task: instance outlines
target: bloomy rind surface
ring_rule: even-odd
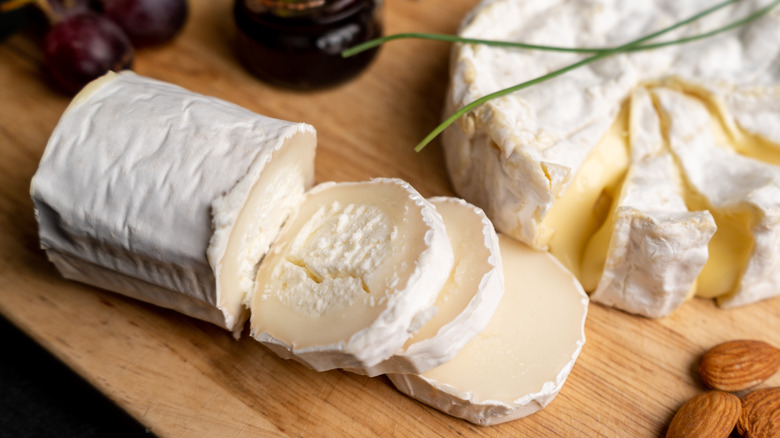
[[[222,307],[218,282],[219,260],[233,223],[250,189],[274,154],[286,146],[288,138],[302,136],[300,192],[313,181],[313,164],[316,139],[314,127],[267,118],[219,99],[199,95],[176,86],[127,72],[99,79],[74,98],[52,134],[30,188],[40,228],[40,243],[63,276],[181,312],[239,332],[247,315],[241,306]],[[220,219],[213,225],[212,216]]]
[[[563,235],[553,219],[561,202],[601,143],[613,134],[609,132],[630,94],[638,87],[661,87],[680,90],[704,99],[734,137],[752,137],[775,148],[780,142],[780,77],[776,68],[780,53],[780,17],[775,10],[735,32],[729,32],[691,43],[647,51],[615,55],[522,90],[485,103],[466,114],[443,133],[443,145],[450,178],[457,193],[485,210],[499,232],[506,233],[537,249],[556,251],[551,239]],[[519,41],[526,43],[575,47],[613,47],[653,32],[712,6],[704,0],[672,4],[667,2],[567,1],[484,0],[469,14],[458,33],[463,37]],[[445,116],[493,92],[530,80],[578,61],[588,55],[521,49],[489,47],[477,44],[457,44],[453,50],[450,73],[451,80],[445,103]],[[766,275],[780,258],[772,249],[780,247],[779,235],[774,205],[751,231],[758,244],[736,293],[721,295],[717,303],[724,307],[740,306],[779,294],[777,275]],[[673,39],[714,29],[766,6],[765,2],[751,0],[735,3],[666,36]],[[682,279],[653,310],[647,301],[632,303],[630,297],[621,303],[623,309],[652,316],[664,316],[681,302]],[[699,250],[687,265],[677,268],[680,279],[701,263]],[[707,217],[699,217],[702,238],[708,234]],[[616,290],[610,299],[617,304],[623,291]],[[579,276],[574,266],[562,257],[562,261]],[[736,187],[740,181],[726,181]]]
[[[699,275],[708,257],[708,244],[717,227],[709,211],[689,211],[684,199],[682,182],[674,163],[674,158],[665,146],[659,118],[648,91],[640,87],[632,94],[630,103],[629,142],[631,160],[619,197],[615,202],[613,214],[591,240],[590,246],[606,231],[610,235],[600,279],[590,296],[591,300],[615,307],[628,312],[654,318],[666,316],[680,306],[692,293]],[[599,256],[586,250],[583,266],[595,263]]]

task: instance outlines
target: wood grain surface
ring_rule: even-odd
[[[780,347],[780,298],[732,310],[720,310],[710,301],[696,299],[663,320],[649,320],[592,304],[586,325],[587,342],[561,394],[545,410],[524,419],[493,427],[481,427],[444,415],[396,392],[386,378],[367,378],[340,371],[319,373],[278,357],[247,337],[237,341],[217,327],[111,293],[63,280],[40,250],[28,186],[48,138],[70,98],[52,90],[42,68],[39,32],[28,31],[13,36],[0,45],[0,312],[161,437],[326,436],[380,437],[437,436],[600,436],[661,437],[674,412],[685,400],[702,390],[695,369],[701,353],[714,344],[736,338],[762,339]],[[364,180],[373,177],[399,177],[411,182],[424,196],[452,194],[438,141],[418,155],[411,149],[439,120],[446,85],[449,47],[441,42],[400,41],[386,45],[370,68],[355,81],[336,89],[313,93],[297,93],[274,89],[259,82],[240,68],[233,51],[235,33],[229,0],[191,0],[191,15],[182,35],[166,47],[137,51],[135,71],[227,100],[273,118],[312,123],[319,131],[316,181]],[[384,11],[387,32],[454,32],[463,15],[476,4],[475,0],[388,0]],[[780,385],[777,375],[760,386]]]

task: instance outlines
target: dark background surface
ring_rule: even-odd
[[[117,406],[4,318],[0,315],[0,342],[3,348],[0,357],[0,438],[31,437],[81,438],[94,437],[136,437],[153,438],[153,434]]]

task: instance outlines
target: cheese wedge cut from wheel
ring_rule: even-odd
[[[699,205],[712,211],[718,229],[710,244],[710,257],[704,267],[698,283],[698,295],[716,297],[721,305],[730,307],[757,301],[777,294],[780,289],[780,187],[780,168],[740,155],[713,135],[711,114],[703,103],[696,99],[679,92],[667,89],[659,89],[654,91],[667,122],[670,147],[685,170],[687,181],[691,188],[690,203]]]
[[[436,313],[434,303],[453,266],[453,254],[443,220],[435,208],[408,184],[398,179],[377,179],[360,183],[324,183],[310,190],[296,212],[289,220],[258,270],[251,306],[251,335],[284,358],[293,358],[318,371],[340,368],[366,370],[391,356]]]
[[[584,289],[593,291],[590,299],[633,313],[651,317],[660,317],[669,314],[694,292],[696,281],[707,259],[709,242],[716,229],[714,220],[708,211],[690,212],[685,202],[682,181],[672,155],[666,147],[659,117],[649,92],[640,87],[631,97],[629,132],[631,164],[611,214],[602,226],[593,236],[586,247],[581,276]]]
[[[422,374],[389,374],[390,381],[403,393],[453,416],[481,425],[493,425],[527,416],[547,406],[561,390],[585,342],[584,325],[587,313],[588,299],[576,278],[548,253],[534,250],[504,235],[499,235],[500,252],[502,257],[506,291],[488,326],[473,339],[449,362]]]
[[[438,295],[435,305],[438,313],[388,359],[366,370],[349,370],[373,376],[392,372],[399,373],[422,373],[449,361],[464,345],[484,328],[490,320],[503,294],[504,284],[497,236],[491,223],[480,209],[459,198],[447,197],[436,197],[429,200],[436,208],[444,220],[454,256],[454,265],[444,286]]]
[[[636,90],[675,89],[701,100],[712,117],[710,128],[736,156],[748,157],[780,169],[780,15],[776,9],[736,30],[684,44],[611,56],[481,105],[464,115],[445,131],[442,138],[448,172],[456,193],[484,210],[498,230],[540,250],[549,250],[592,291],[599,287],[598,295],[627,310],[650,315],[665,315],[680,303],[681,293],[701,259],[701,242],[711,230],[712,222],[701,215],[693,225],[689,213],[710,210],[706,205],[691,203],[684,184],[685,209],[674,207],[681,215],[663,219],[667,232],[696,229],[684,238],[699,249],[677,254],[681,244],[675,240],[664,255],[648,264],[646,259],[653,244],[626,253],[622,268],[595,269],[607,259],[608,236],[622,235],[623,246],[645,241],[648,230],[635,221],[632,228],[611,229],[628,225],[613,215],[624,201],[637,184],[624,178],[643,178],[629,142],[650,141],[635,136],[657,136],[655,131],[633,131],[629,125],[632,96]],[[468,15],[459,32],[462,37],[570,47],[615,47],[671,25],[713,6],[710,0],[692,0],[671,5],[665,1],[629,2],[618,0],[554,0],[539,2],[524,0],[484,0]],[[490,94],[573,64],[590,55],[459,43],[453,50],[445,115]],[[708,32],[738,20],[770,4],[763,0],[744,0],[725,7],[663,37],[672,40]],[[728,218],[717,211],[709,211],[719,230],[712,238],[716,241],[734,233],[721,231],[724,226],[745,231],[739,240],[746,242],[772,238],[780,224],[765,220],[755,227],[743,226],[746,215],[729,210]],[[756,288],[757,292],[739,292],[740,299],[719,299],[723,305],[744,304],[780,294],[773,275],[762,278],[754,274],[741,288]],[[661,295],[670,299],[664,304],[644,293],[629,293],[618,269],[643,266],[646,286],[664,284]],[[703,168],[708,182],[717,178],[744,195],[753,184],[732,173],[716,174],[716,168]],[[675,160],[655,163],[659,171],[679,174],[684,182],[697,178],[686,173],[693,169]],[[696,278],[698,296],[732,295],[731,289],[705,286],[708,280]],[[644,218],[670,210],[663,197],[654,197],[656,205],[642,204]],[[773,251],[757,250],[751,258],[751,266],[774,266]],[[673,122],[684,123],[690,117],[683,112],[674,112]],[[601,254],[587,261],[589,242],[599,242],[591,252]],[[707,263],[701,272],[704,277],[715,263]],[[708,245],[708,260],[717,244]],[[600,228],[605,236],[594,238]]]
[[[63,276],[175,310],[238,332],[246,319],[245,300],[253,288],[256,265],[265,254],[282,226],[312,184],[316,136],[312,126],[267,118],[221,100],[197,94],[170,84],[126,72],[119,74],[111,73],[86,86],[64,112],[48,143],[31,185],[42,247]]]

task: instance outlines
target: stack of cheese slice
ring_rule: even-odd
[[[454,265],[444,286],[440,291],[435,302],[436,315],[404,343],[392,356],[378,364],[365,370],[350,370],[374,376],[387,373],[419,373],[427,371],[452,359],[470,339],[482,331],[490,320],[504,292],[504,280],[497,236],[492,225],[482,210],[458,198],[437,197],[430,200],[444,220],[454,255]]]
[[[435,312],[433,304],[453,265],[453,255],[443,220],[432,205],[421,197],[411,186],[398,180],[379,179],[366,183],[326,183],[311,190],[295,214],[285,226],[272,250],[260,266],[257,275],[257,289],[250,307],[252,336],[284,357],[292,357],[319,371],[337,368],[366,369],[387,358],[402,346],[409,334],[417,331]]]
[[[558,392],[584,340],[582,326],[587,307],[570,275],[543,253],[501,244],[514,266],[509,267],[511,292],[506,297],[498,236],[482,210],[456,198],[425,199],[406,182],[387,178],[361,182],[312,184],[315,137],[312,127],[262,117],[227,103],[128,72],[108,75],[87,86],[66,110],[50,140],[31,186],[43,248],[64,276],[151,302],[215,323],[239,334],[247,317],[251,336],[284,358],[292,358],[318,371],[338,368],[372,376],[385,373],[423,377],[450,362],[456,365],[450,376],[473,373],[459,364],[464,351],[475,351],[499,370],[512,369],[519,372],[502,377],[508,385],[496,409],[490,383],[465,380],[460,390],[477,394],[457,411],[442,408],[440,400],[423,400],[452,414],[486,425],[530,413],[526,398],[541,408]],[[548,332],[542,327],[561,318],[561,328]],[[498,340],[494,348],[484,340]]]
[[[480,425],[493,425],[530,415],[548,405],[561,389],[574,364],[585,341],[584,325],[587,312],[588,298],[576,278],[548,253],[534,250],[502,234],[499,241],[504,265],[506,289],[502,300],[488,326],[465,346],[451,361],[422,374],[388,374],[389,378],[399,390],[443,411]]]
[[[780,13],[776,10],[742,28],[692,43],[652,50],[616,55],[478,107],[443,134],[448,170],[457,193],[485,210],[498,229],[538,249],[549,250],[581,280],[593,299],[643,316],[660,317],[676,309],[688,296],[716,297],[722,306],[744,305],[780,294],[780,223],[774,219],[775,206],[780,200],[780,182],[775,175],[780,168]],[[613,47],[666,27],[712,6],[709,0],[632,2],[618,0],[533,2],[526,0],[493,0],[483,2],[462,25],[462,36],[571,47]],[[584,55],[460,44],[454,51],[446,113],[493,92],[532,79],[580,60]],[[756,11],[769,1],[744,0],[663,37],[668,40],[704,33]]]

